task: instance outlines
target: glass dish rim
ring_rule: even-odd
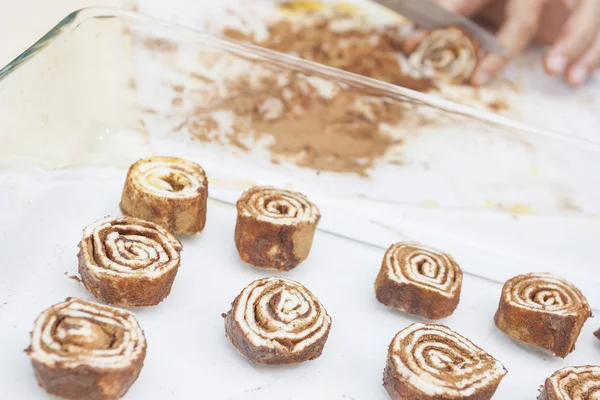
[[[513,133],[518,132],[567,143],[588,151],[597,152],[600,156],[600,143],[585,139],[566,135],[546,128],[541,128],[481,109],[456,103],[452,101],[360,75],[254,45],[245,43],[189,27],[175,22],[163,20],[134,11],[116,7],[107,7],[93,6],[79,9],[70,13],[38,40],[7,64],[0,69],[0,85],[24,64],[32,60],[59,37],[72,32],[80,25],[90,20],[115,18],[136,20],[186,34],[198,43],[242,56],[248,57],[277,64],[289,69],[300,70],[333,80],[342,81],[374,91],[379,95],[435,108],[449,113],[461,115],[487,124],[506,129]]]

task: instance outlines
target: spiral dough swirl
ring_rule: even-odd
[[[569,367],[559,370],[546,380],[544,387],[539,397],[540,400],[596,400],[600,399],[600,366],[581,366],[577,367]]]
[[[459,303],[463,277],[462,270],[450,255],[414,242],[401,242],[392,245],[385,253],[380,270],[375,282],[375,293],[378,300],[385,305],[407,313],[429,319],[435,320],[447,317],[453,313]]]
[[[562,278],[548,273],[533,273],[531,274],[521,275],[508,281],[503,290],[503,295],[505,300],[513,305],[527,309],[548,312],[558,315],[566,315],[575,313],[587,306],[587,301],[580,291],[574,286]]]
[[[59,364],[64,367],[73,368],[82,365],[101,368],[124,368],[145,354],[146,344],[143,332],[132,313],[127,311],[79,299],[67,299],[67,301],[54,306],[41,313],[35,323],[31,339],[31,345],[28,351],[31,358],[47,365],[54,365]]]
[[[178,265],[180,257],[181,243],[166,231],[157,225],[133,218],[123,218],[109,217],[89,226],[84,231],[84,240],[89,241],[90,246],[86,246],[84,249],[91,260],[90,269],[104,272],[108,274],[122,275],[145,275],[150,276],[157,275]]]
[[[80,242],[79,269],[85,287],[98,298],[106,303],[127,306],[141,306],[158,304],[169,293],[180,263],[181,243],[165,229],[153,223],[129,217],[122,218],[108,217],[87,227]]]
[[[149,192],[168,197],[184,197],[195,196],[199,188],[205,187],[205,174],[192,163],[179,161],[178,162],[168,161],[163,158],[156,158],[139,164],[135,172],[136,178],[144,189]]]
[[[410,66],[425,77],[452,84],[459,84],[464,82],[470,78],[478,63],[478,44],[461,29],[457,27],[446,28],[433,30],[420,44],[414,52],[410,54],[409,61]]]
[[[592,316],[591,308],[582,293],[573,285],[561,277],[547,273],[530,273],[511,278],[504,284],[498,308],[494,317],[494,321],[497,327],[506,334],[517,340],[546,349],[560,357],[564,357],[574,350],[577,339],[586,320]]]
[[[317,298],[306,288],[297,282],[280,278],[265,278],[254,281],[239,294],[226,318],[226,330],[233,344],[251,361],[269,363],[280,363],[299,362],[317,357],[321,352],[327,338],[331,324],[331,318]]]
[[[451,256],[420,244],[401,242],[390,247],[386,253],[384,262],[389,270],[392,279],[402,282],[409,282],[413,284],[429,290],[435,291],[444,296],[451,297],[461,287],[456,284],[462,282],[462,272]]]
[[[320,216],[318,208],[303,195],[299,193],[271,187],[254,187],[245,192],[243,196],[238,200],[238,208],[240,213],[271,223],[282,224],[316,223]]]
[[[460,399],[480,393],[493,393],[506,371],[500,362],[465,338],[442,325],[418,324],[411,325],[398,333],[390,345],[385,379],[388,391],[393,387],[418,396],[434,396],[447,399]]]

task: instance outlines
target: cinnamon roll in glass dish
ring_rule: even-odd
[[[86,289],[98,299],[107,304],[134,307],[156,305],[169,295],[180,264],[180,254],[182,247],[181,242],[164,228],[151,222],[129,217],[121,218],[107,217],[85,228],[79,247],[79,274]]]
[[[127,175],[120,204],[122,212],[126,215],[153,222],[162,226],[174,234],[192,235],[201,232],[204,228],[206,220],[208,191],[208,181],[205,173],[201,166],[190,161],[174,157],[155,156],[137,161],[130,168]]]
[[[384,373],[383,384],[388,393],[393,400],[417,399],[422,400],[490,400],[507,371],[500,362],[466,338],[442,325],[416,323],[411,325],[397,333],[389,346],[387,362]]]
[[[538,396],[538,400],[594,400],[600,398],[600,366],[586,365],[588,366],[568,367],[556,371],[551,377],[547,378]]]
[[[304,195],[296,192],[268,187],[253,187],[242,194],[237,203],[238,216],[235,231],[235,244],[240,256],[241,260],[256,267],[286,271],[296,267],[308,257],[317,225],[320,219],[319,209]]]
[[[433,29],[410,55],[408,60],[411,68],[422,77],[445,83],[460,84],[467,82],[471,77],[478,63],[479,43],[473,36],[460,27],[452,26],[444,28]]]
[[[462,271],[454,259],[449,255],[418,243],[408,242],[400,242],[391,246],[385,253],[379,273],[375,282],[375,291],[377,299],[383,304],[407,313],[434,320],[447,317],[453,313],[459,303],[463,277]]]
[[[506,334],[515,339],[548,350],[557,356],[563,358],[573,351],[580,332],[586,320],[592,316],[591,309],[585,297],[575,286],[558,276],[547,273],[531,273],[514,277],[507,281],[503,287],[498,309],[495,315],[494,320],[497,327]]]
[[[224,315],[226,335],[237,350],[250,362],[262,364],[294,364],[314,359],[320,356],[328,337],[331,326],[331,318],[319,300],[306,288],[298,282],[280,278],[265,278],[256,280],[246,287],[235,299],[230,310]]]
[[[42,312],[36,320],[31,335],[31,343],[26,352],[30,357],[38,384],[50,394],[62,398],[76,400],[111,400],[121,398],[136,380],[141,371],[146,353],[146,339],[142,330],[133,314],[128,311],[76,298],[68,298],[63,302],[55,305]]]

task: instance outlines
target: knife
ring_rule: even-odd
[[[373,0],[376,2],[402,15],[427,30],[456,25],[466,28],[478,39],[482,47],[489,52],[505,56],[510,54],[503,45],[496,39],[494,35],[466,17],[452,12],[446,9],[432,0]]]

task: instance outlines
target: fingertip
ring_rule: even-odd
[[[423,29],[417,29],[408,39],[404,41],[402,49],[404,53],[408,54],[412,53],[427,36],[429,32]]]
[[[567,83],[572,86],[576,87],[582,85],[587,79],[589,75],[589,71],[585,66],[581,65],[576,65],[569,69],[566,76]]]
[[[546,53],[544,57],[543,64],[545,69],[550,75],[554,76],[558,75],[563,74],[569,62],[568,57],[557,50],[553,49]]]
[[[443,7],[450,11],[454,12],[458,12],[462,3],[460,0],[438,0],[437,2]]]
[[[463,15],[467,16],[471,16],[476,13],[480,11],[491,0],[437,0],[437,3],[452,12]]]
[[[476,70],[471,79],[471,83],[476,86],[483,86],[487,84],[491,81],[492,78],[488,72],[484,70]]]
[[[506,63],[507,61],[505,58],[497,55],[492,54],[484,58],[474,73],[471,79],[471,83],[477,86],[481,86],[490,83]]]

